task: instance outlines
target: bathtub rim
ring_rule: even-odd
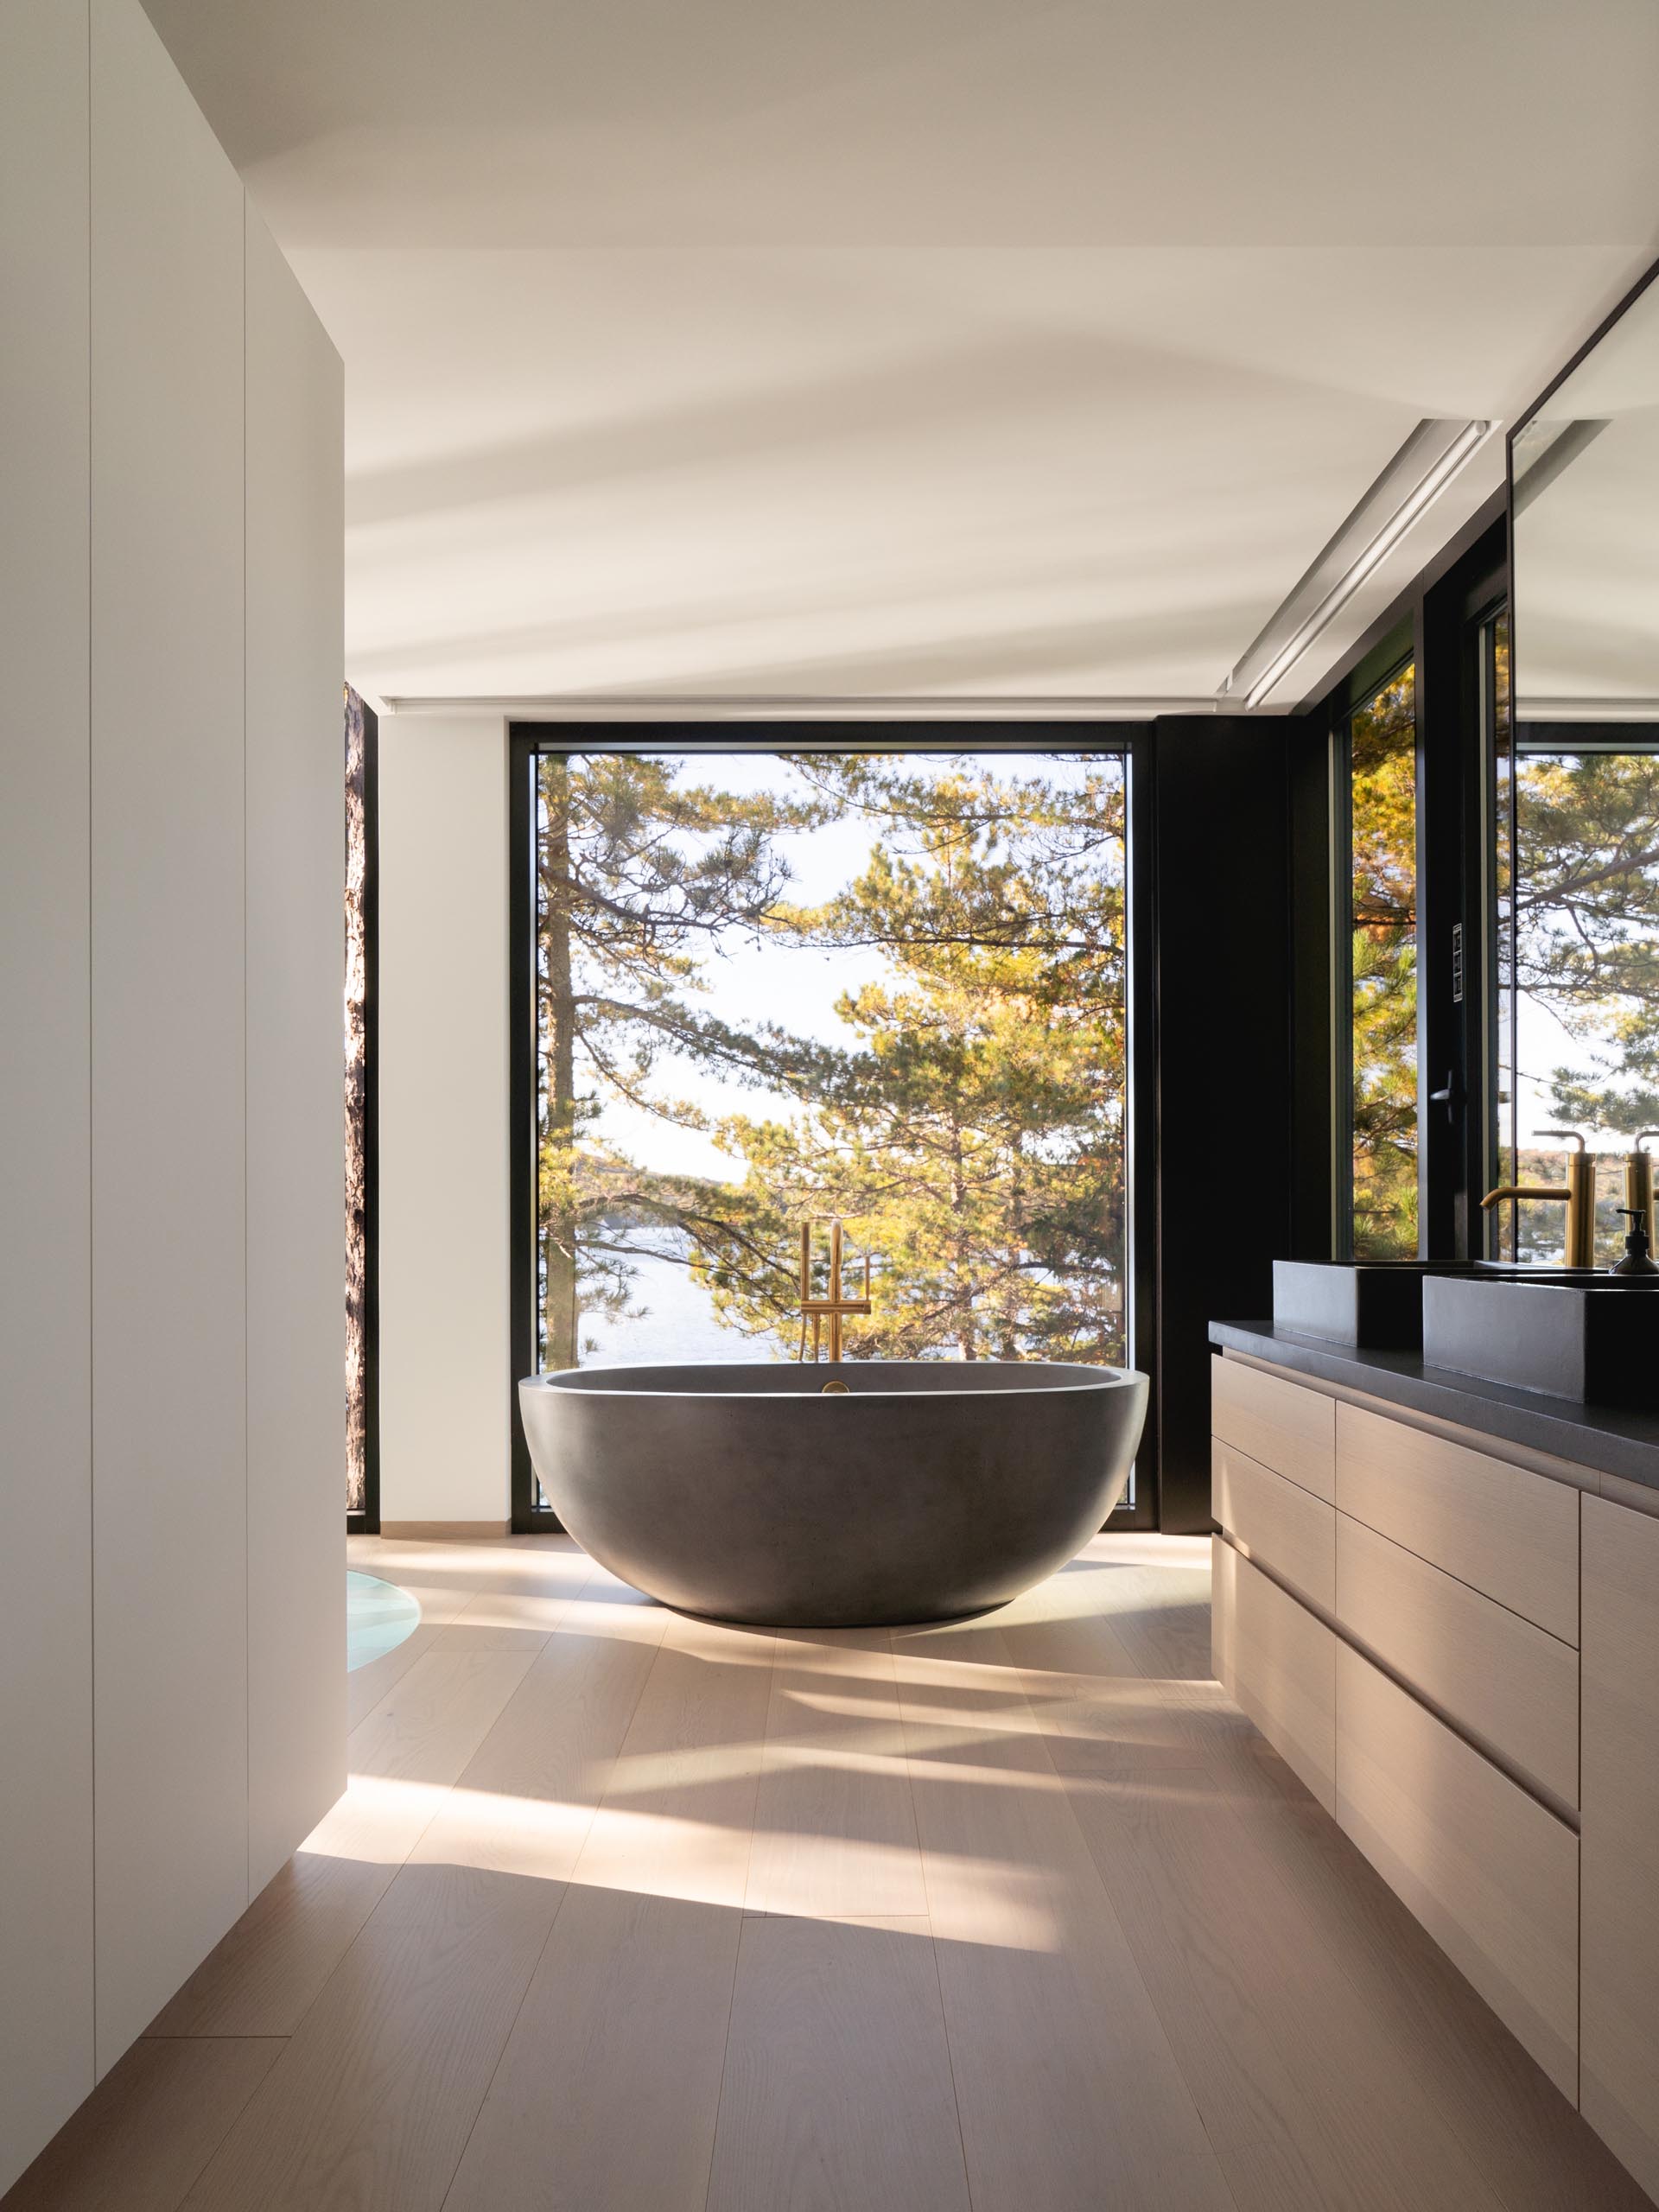
[[[842,1403],[843,1399],[988,1398],[1090,1394],[1145,1384],[1149,1391],[1152,1379],[1147,1371],[1127,1366],[1088,1367],[1080,1363],[972,1362],[978,1369],[1023,1367],[1036,1372],[1075,1374],[1088,1378],[1081,1381],[1052,1381],[963,1389],[860,1389],[842,1393],[775,1389],[713,1389],[597,1386],[586,1381],[590,1376],[671,1371],[664,1368],[598,1366],[543,1371],[519,1379],[518,1389],[565,1389],[569,1395],[587,1397],[766,1401]],[[874,1368],[936,1369],[970,1363],[950,1361],[807,1363],[792,1361],[768,1363],[781,1370],[817,1364],[829,1379],[838,1379],[848,1371],[867,1373]],[[767,1371],[762,1363],[678,1363],[679,1369],[703,1373]]]

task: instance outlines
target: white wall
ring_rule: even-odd
[[[0,518],[0,679],[6,1125],[0,1160],[5,1529],[0,1576],[0,2190],[10,2181],[203,1956],[343,1785],[340,505],[339,363],[134,0],[12,0],[0,86],[0,224],[8,333],[0,354],[7,497]]]
[[[380,1501],[382,1521],[506,1522],[509,1512],[507,829],[506,739],[500,718],[386,717],[379,724],[379,908],[378,912]]]

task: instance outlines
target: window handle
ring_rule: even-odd
[[[1456,1070],[1449,1070],[1443,1087],[1428,1094],[1429,1103],[1444,1105],[1448,1122],[1455,1121],[1459,1106],[1462,1103],[1462,1093]]]

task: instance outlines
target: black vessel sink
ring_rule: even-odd
[[[1334,1344],[1371,1350],[1417,1350],[1423,1342],[1423,1282],[1427,1276],[1443,1274],[1470,1274],[1472,1263],[1455,1261],[1402,1260],[1388,1262],[1274,1262],[1273,1318],[1276,1327]]]
[[[1649,1409],[1659,1408],[1659,1277],[1621,1278],[1584,1271],[1531,1269],[1503,1275],[1480,1272],[1428,1280],[1423,1292],[1423,1355],[1425,1364],[1578,1402]]]

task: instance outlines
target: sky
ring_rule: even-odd
[[[702,1009],[737,1024],[767,1018],[822,1042],[851,1046],[857,1034],[834,1010],[839,996],[888,973],[885,958],[874,949],[828,949],[741,941],[734,932],[732,942],[707,962],[707,989],[693,1000]],[[594,1127],[599,1140],[652,1170],[741,1182],[743,1168],[699,1131],[681,1129],[615,1099],[607,1101]],[[779,850],[791,874],[787,895],[797,903],[818,903],[857,877],[875,841],[874,826],[850,813],[840,822],[780,839]],[[784,1112],[785,1100],[721,1081],[705,1071],[664,1057],[658,1064],[655,1089],[688,1098],[709,1114]],[[735,793],[791,791],[799,787],[786,763],[771,753],[700,754],[687,758],[682,782],[703,781]],[[1042,772],[1051,779],[1084,784],[1084,766],[1043,755]],[[1004,755],[1010,776],[1035,771],[1036,760]],[[929,757],[943,773],[963,755],[909,756],[912,766]]]
[[[1592,1081],[1597,1073],[1594,1042],[1574,1035],[1554,1014],[1524,994],[1518,1001],[1516,1024],[1519,1069],[1516,1084],[1517,1126],[1522,1147],[1529,1147],[1536,1132],[1563,1127],[1550,1109],[1551,1077],[1556,1070],[1564,1068]],[[1630,1147],[1630,1138],[1604,1131],[1586,1137],[1588,1149],[1624,1154]],[[1545,1141],[1535,1147],[1541,1150],[1554,1149]]]

